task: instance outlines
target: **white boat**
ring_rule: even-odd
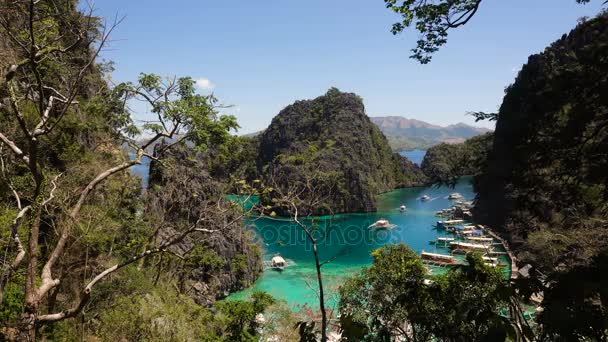
[[[498,264],[498,258],[492,257],[483,256],[482,259],[487,263],[494,264]]]
[[[401,205],[399,209],[402,213],[403,212],[407,210],[406,206],[405,205]]]
[[[452,249],[466,251],[487,251],[491,250],[492,247],[486,245],[462,242],[451,242],[450,244],[450,248]]]
[[[380,219],[370,226],[371,227],[379,228],[388,227],[390,224],[388,220],[382,218]]]
[[[458,199],[462,198],[462,195],[458,193],[453,193],[448,196],[448,199]]]
[[[455,264],[458,262],[457,261],[453,256],[449,255],[439,254],[435,253],[431,253],[425,252],[424,249],[421,253],[421,258],[424,260],[440,263],[445,264]]]
[[[493,242],[493,238],[491,237],[480,237],[472,236],[468,236],[464,238],[467,240],[483,243],[491,243]]]
[[[436,240],[435,245],[437,245],[443,247],[447,247],[451,242],[455,241],[455,238],[447,237],[438,237]]]
[[[426,195],[421,196],[420,200],[423,201],[427,201],[431,200],[431,197],[430,196],[425,194]]]
[[[490,266],[491,267],[501,267],[506,265],[500,263],[498,259],[499,258],[484,256],[482,258],[486,265]]]
[[[396,228],[396,225],[392,224],[387,220],[383,218],[382,218],[377,221],[369,226],[369,228],[386,229]]]
[[[444,242],[448,242],[455,241],[455,238],[447,237],[439,237],[438,236],[437,241]]]
[[[284,269],[286,264],[284,259],[280,256],[276,256],[272,258],[271,263],[271,268],[278,270],[280,270],[280,271]]]

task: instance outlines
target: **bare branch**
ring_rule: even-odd
[[[167,248],[184,240],[186,237],[194,232],[203,232],[212,233],[220,230],[211,230],[196,228],[196,224],[172,239],[155,248],[147,250],[120,263],[114,265],[106,269],[91,280],[85,287],[83,291],[82,296],[79,302],[76,306],[64,311],[57,313],[37,316],[37,321],[41,323],[47,323],[59,321],[68,318],[76,316],[84,307],[89,302],[93,288],[97,283],[109,275],[120,269],[133,263],[143,258],[160,253],[166,252]],[[228,227],[232,222],[225,225],[224,227]]]
[[[25,155],[23,151],[12,141],[5,136],[4,134],[0,133],[0,141],[9,147],[14,154],[15,154],[17,158],[21,159],[27,164],[29,164],[29,157]]]
[[[57,174],[59,175],[55,176],[53,180],[51,180],[52,188],[50,192],[49,197],[42,202],[41,205],[43,207],[47,205],[54,197],[54,193],[57,188],[57,183],[56,185],[57,179],[63,174]]]
[[[132,166],[140,163],[143,155],[143,150],[139,150],[136,157],[134,159],[117,166],[109,169],[101,173],[87,185],[83,191],[82,191],[78,201],[69,214],[71,218],[76,218],[79,212],[81,207],[84,203],[89,194],[93,191],[98,184],[102,182],[109,177]]]
[[[43,267],[41,276],[42,282],[39,291],[39,295],[42,296],[51,289],[59,284],[59,279],[52,279],[52,268],[59,257],[62,254],[69,236],[70,227],[71,223],[67,222],[63,227],[58,242],[45,265]],[[81,208],[90,193],[94,190],[97,185],[109,177],[134,165],[139,163],[144,152],[140,149],[136,158],[120,165],[107,170],[101,173],[92,181],[88,184],[82,192],[76,204],[68,214],[74,221],[78,215]]]

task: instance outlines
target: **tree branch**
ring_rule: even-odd
[[[15,154],[17,158],[21,159],[27,164],[29,164],[29,157],[24,154],[24,153],[14,142],[7,138],[4,134],[0,133],[0,141],[9,147],[14,154]]]
[[[196,228],[196,224],[185,231],[168,241],[155,248],[147,250],[122,262],[114,265],[106,269],[91,280],[84,288],[81,299],[77,305],[67,310],[57,313],[43,315],[37,316],[37,322],[42,323],[48,323],[58,321],[76,316],[84,307],[89,302],[93,288],[97,283],[109,275],[120,269],[148,256],[165,252],[167,248],[182,241],[190,234],[194,232],[216,232],[219,230],[211,230]]]

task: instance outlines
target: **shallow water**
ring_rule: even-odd
[[[470,180],[465,178],[458,183],[455,189],[440,187],[399,189],[380,196],[378,212],[366,214],[345,214],[320,221],[321,230],[326,231],[327,238],[319,240],[318,247],[321,260],[336,259],[322,267],[324,285],[327,300],[330,305],[337,303],[336,290],[346,277],[354,274],[363,267],[371,264],[370,251],[387,244],[404,242],[419,254],[423,250],[430,252],[449,254],[448,250],[430,245],[429,241],[449,234],[444,231],[435,230],[434,224],[441,219],[435,216],[436,211],[450,206],[451,201],[446,198],[451,192],[459,192],[467,199],[473,199],[474,195]],[[251,222],[251,228],[256,230],[266,249],[264,259],[269,261],[277,252],[287,260],[287,267],[281,272],[269,269],[265,271],[252,288],[231,295],[227,299],[244,299],[254,290],[263,290],[278,298],[284,299],[293,307],[307,305],[316,307],[318,303],[316,288],[316,273],[313,256],[309,244],[300,228],[281,221],[264,219]],[[398,227],[391,230],[374,230],[367,228],[379,218],[385,218]],[[432,200],[425,202],[419,200],[424,193],[431,196]],[[403,204],[409,209],[404,213],[400,212],[398,207]],[[442,273],[443,269],[434,269],[434,273]]]

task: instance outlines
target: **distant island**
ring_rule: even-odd
[[[381,117],[370,117],[371,121],[378,126],[387,138],[391,147],[395,151],[405,151],[417,149],[427,149],[441,143],[462,143],[467,139],[475,136],[491,132],[491,130],[486,128],[471,126],[463,123],[459,123],[446,126],[435,125],[416,119],[410,119],[399,116],[383,116]]]

